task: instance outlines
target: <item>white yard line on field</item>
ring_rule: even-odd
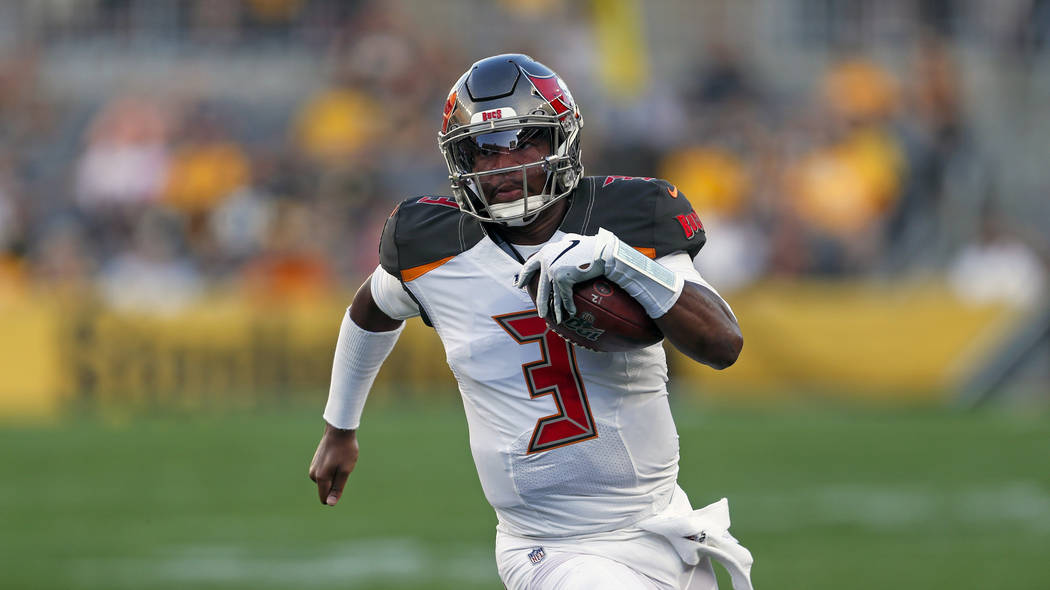
[[[264,587],[283,587],[324,586],[351,587],[355,584],[390,582],[409,584],[424,582],[475,583],[498,580],[492,548],[479,545],[432,545],[410,538],[383,538],[347,542],[306,553],[300,548],[281,556],[271,549],[264,555],[254,554],[245,548],[233,546],[194,546],[170,548],[161,556],[79,561],[71,573],[73,586],[140,587],[147,581],[184,583],[191,587],[195,584],[236,583]]]
[[[918,486],[913,484],[895,485],[889,483],[881,485],[843,484],[803,488],[773,489],[761,493],[749,492],[730,499],[739,510],[751,512],[748,519],[757,529],[796,530],[822,524],[836,525],[847,524],[878,531],[906,530],[917,525],[949,525],[956,528],[973,529],[991,526],[1039,535],[1050,534],[1050,492],[1034,481],[1014,480],[990,484],[974,484],[956,487],[941,485]]]

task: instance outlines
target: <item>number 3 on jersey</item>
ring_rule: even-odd
[[[552,395],[559,412],[538,420],[528,447],[528,453],[544,451],[593,438],[598,435],[587,399],[585,388],[576,363],[574,347],[548,328],[545,320],[537,316],[533,310],[492,317],[519,344],[538,342],[541,350],[541,360],[521,365],[530,396],[534,399],[543,396]]]

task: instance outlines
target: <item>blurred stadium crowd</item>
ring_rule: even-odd
[[[381,224],[397,201],[416,194],[447,194],[444,165],[436,149],[437,120],[449,86],[474,59],[501,51],[525,51],[558,70],[572,88],[585,116],[584,159],[588,173],[668,177],[692,200],[711,238],[701,269],[724,290],[738,289],[768,277],[894,277],[936,274],[957,281],[966,296],[1029,305],[1045,299],[1048,265],[1045,144],[1009,135],[1050,124],[1046,103],[1050,61],[1050,1],[997,2],[814,0],[648,4],[629,0],[515,0],[450,3],[308,0],[24,0],[0,7],[0,257],[0,292],[94,293],[120,309],[176,310],[215,289],[238,289],[263,300],[319,296],[355,284],[375,268]],[[696,32],[688,45],[653,33],[664,25]],[[807,61],[776,66],[776,47],[793,46]],[[982,81],[1010,75],[1008,88]]]

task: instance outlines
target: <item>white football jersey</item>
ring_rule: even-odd
[[[513,286],[522,262],[495,242],[478,223],[441,198],[425,197],[404,202],[387,223],[381,249],[382,266],[373,279],[373,293],[379,307],[394,317],[404,317],[413,304],[438,333],[462,395],[470,433],[470,445],[484,493],[498,515],[500,529],[515,535],[542,537],[578,536],[625,527],[666,507],[675,488],[678,466],[678,437],[668,403],[666,358],[661,344],[626,353],[600,353],[573,346],[548,329],[527,293]],[[677,220],[678,214],[695,216],[685,198],[671,192],[663,182],[621,179],[621,192],[634,196],[640,205],[654,198],[669,202],[670,222],[654,230],[604,219],[606,227],[633,245],[682,272],[696,274],[690,260],[703,242],[703,230]],[[598,185],[603,178],[587,178],[578,189],[561,230],[593,235],[603,220],[595,205],[605,198]],[[655,235],[661,230],[678,232],[646,241],[643,234]],[[421,241],[429,236],[441,236],[442,243]],[[651,219],[656,206],[643,213]]]

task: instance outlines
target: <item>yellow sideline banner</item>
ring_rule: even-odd
[[[6,298],[0,302],[0,417],[7,415],[46,415],[58,410],[58,392],[63,389],[62,370],[59,361],[59,315],[53,307],[32,303],[28,299],[14,301]]]
[[[723,372],[711,371],[675,353],[670,357],[677,379],[687,379],[702,387],[733,394],[792,389],[797,391],[809,389],[821,395],[910,400],[940,397],[986,357],[1018,319],[1014,313],[1001,306],[975,306],[956,299],[945,285],[935,282],[898,285],[897,283],[813,282],[769,282],[727,298],[738,316],[744,336],[744,351],[736,364]]]
[[[255,402],[308,396],[323,405],[330,375],[334,347],[349,295],[328,300],[275,305],[254,304],[237,295],[214,297],[173,315],[119,312],[91,303],[72,303],[42,296],[0,301],[0,416],[47,415],[70,405],[170,406],[195,407],[215,401]],[[377,380],[377,388],[396,396],[400,392],[424,392],[441,383],[447,391],[455,388],[440,343],[434,331],[413,320],[401,345],[394,351]]]
[[[349,296],[328,301],[275,306],[254,304],[234,295],[213,298],[172,316],[120,313],[95,305],[29,297],[0,304],[0,415],[48,415],[68,405],[201,405],[213,400],[259,400],[309,396],[321,404],[327,388],[334,345]],[[718,373],[671,353],[674,380],[688,391],[746,393],[816,389],[839,397],[934,398],[995,344],[1012,315],[995,307],[970,307],[954,300],[944,288],[934,284],[891,288],[851,283],[769,283],[729,297],[745,333],[744,352],[736,366]],[[455,385],[435,332],[412,319],[377,381],[377,389],[391,395],[451,390]]]

